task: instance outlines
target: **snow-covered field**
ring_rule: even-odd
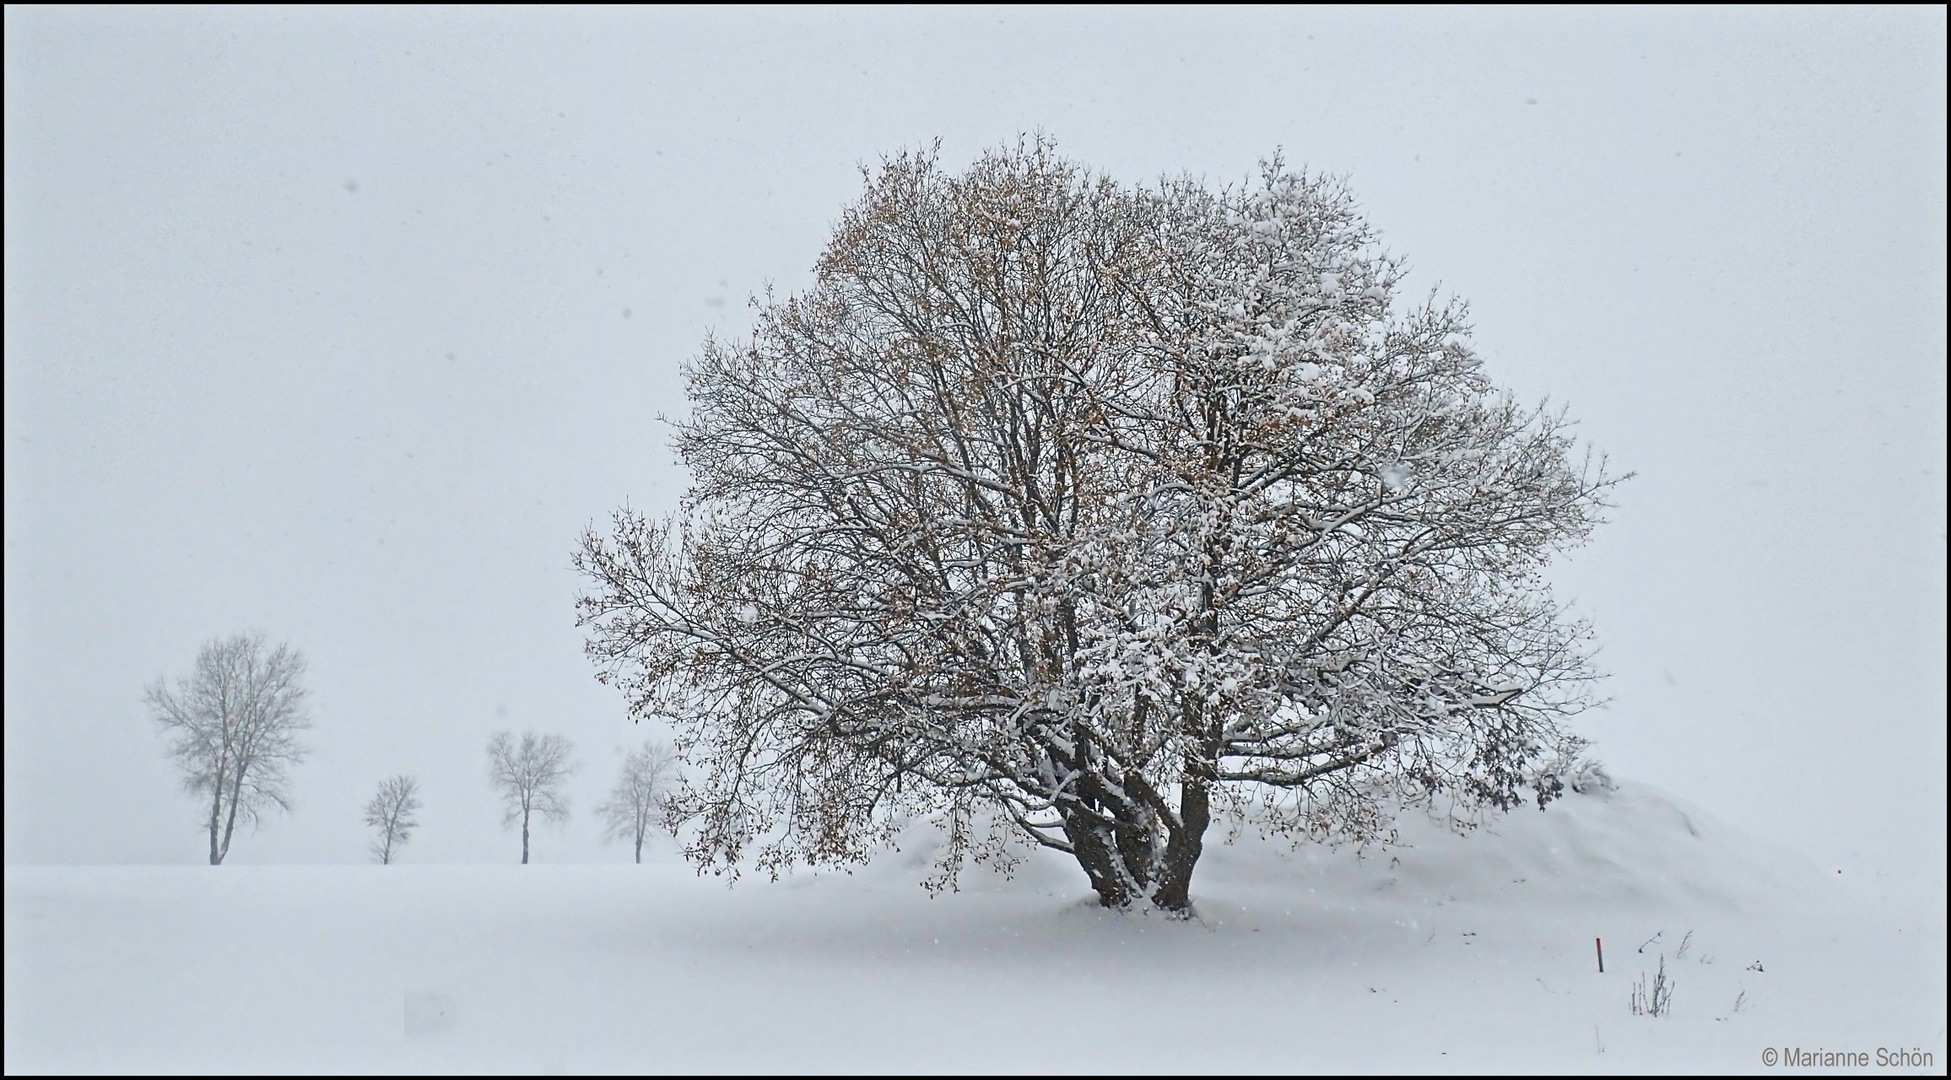
[[[1079,871],[1041,857],[1010,881],[977,869],[958,892],[931,900],[921,888],[927,844],[915,842],[856,873],[724,886],[669,859],[647,866],[7,867],[5,891],[5,1071],[32,1071],[1211,1071],[1769,1071],[1765,1049],[1865,1052],[1904,1050],[1932,1055],[1924,1073],[1946,1071],[1946,940],[1942,897],[1920,909],[1875,899],[1709,819],[1650,786],[1627,784],[1608,794],[1570,795],[1544,813],[1525,809],[1468,838],[1413,822],[1404,848],[1363,854],[1258,841],[1211,847],[1196,879],[1197,921],[1105,913],[1093,905]],[[1632,1015],[1632,988],[1662,963],[1674,987],[1669,1016]],[[1604,939],[1606,971],[1596,971],[1594,938]]]

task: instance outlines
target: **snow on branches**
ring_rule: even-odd
[[[1614,479],[1573,445],[1563,413],[1512,404],[1482,374],[1460,303],[1399,304],[1400,263],[1383,253],[1342,184],[1266,162],[1256,183],[1215,192],[1187,179],[1134,189],[1089,175],[1039,140],[984,156],[958,177],[922,153],[889,160],[837,226],[807,293],[764,303],[749,343],[708,342],[687,373],[692,410],[676,441],[694,479],[680,515],[658,523],[622,511],[608,534],[586,532],[575,562],[591,584],[578,607],[600,675],[624,689],[636,716],[668,716],[697,775],[669,804],[701,866],[859,861],[916,813],[937,815],[949,829],[941,883],[969,856],[1002,859],[1023,838],[1074,855],[1107,906],[1144,901],[1182,912],[1215,803],[1298,835],[1365,835],[1386,825],[1387,805],[1442,796],[1465,806],[1505,808],[1558,794],[1556,764],[1577,755],[1564,721],[1588,703],[1587,629],[1563,618],[1539,575],[1551,554],[1584,540]]]

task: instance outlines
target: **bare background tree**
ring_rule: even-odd
[[[563,790],[564,781],[576,768],[569,760],[572,750],[571,742],[560,734],[541,735],[533,731],[524,732],[518,745],[508,731],[495,733],[488,746],[491,769],[491,781],[501,794],[505,807],[504,827],[520,822],[522,841],[522,864],[529,863],[531,817],[538,814],[546,820],[559,825],[569,818],[569,804]]]
[[[371,855],[384,865],[410,840],[411,831],[420,825],[414,815],[423,806],[417,797],[417,780],[412,776],[402,775],[381,781],[374,796],[365,807],[365,822],[379,833],[370,844]]]
[[[302,761],[308,751],[298,741],[298,733],[312,726],[302,707],[306,693],[300,684],[306,665],[302,655],[285,644],[268,651],[261,633],[252,632],[206,642],[199,650],[192,675],[179,679],[173,690],[160,678],[146,690],[144,700],[156,722],[171,739],[168,753],[184,773],[184,788],[208,800],[209,864],[219,866],[228,853],[238,820],[256,825],[268,808],[291,811],[288,767]]]
[[[606,801],[596,808],[604,822],[606,838],[631,842],[634,848],[635,862],[641,864],[643,844],[651,829],[663,819],[668,790],[675,776],[675,755],[670,747],[658,741],[646,741],[643,746],[626,757],[619,779]]]
[[[763,306],[750,344],[709,342],[687,373],[692,410],[676,440],[694,483],[675,522],[617,513],[610,536],[586,532],[575,562],[592,584],[578,606],[601,677],[623,687],[634,715],[669,717],[697,774],[675,809],[695,825],[686,852],[701,864],[735,870],[751,848],[762,868],[862,860],[918,812],[947,829],[938,886],[971,856],[1009,866],[1019,839],[1074,855],[1104,903],[1189,910],[1192,873],[1216,810],[1300,837],[1380,836],[1403,803],[1438,803],[1464,817],[1555,797],[1581,744],[1562,723],[1588,703],[1587,629],[1562,618],[1539,574],[1549,555],[1583,540],[1614,481],[1576,454],[1561,412],[1509,402],[1482,375],[1460,303],[1396,304],[1401,265],[1382,251],[1342,184],[1268,163],[1255,183],[1215,192],[1189,180],[1126,189],[1064,161],[1041,139],[946,176],[928,153],[888,161],[835,229],[809,293]]]

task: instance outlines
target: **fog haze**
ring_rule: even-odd
[[[383,776],[418,774],[425,807],[407,862],[515,861],[520,839],[500,828],[483,745],[501,727],[565,733],[582,757],[568,830],[537,832],[536,861],[624,861],[589,813],[644,736],[581,653],[569,559],[580,529],[623,505],[673,510],[685,482],[658,417],[684,411],[680,366],[707,334],[742,336],[751,295],[802,289],[829,230],[880,157],[939,139],[946,166],[1041,130],[1067,155],[1127,183],[1183,171],[1227,183],[1279,148],[1292,163],[1345,176],[1412,283],[1469,299],[1489,375],[1525,397],[1565,402],[1591,446],[1636,475],[1589,546],[1554,570],[1558,587],[1595,626],[1612,703],[1577,722],[1613,773],[1659,785],[1846,875],[1943,893],[1945,848],[1945,16],[1942,9],[1699,12],[1485,11],[75,11],[8,7],[5,18],[5,797],[7,863],[203,861],[196,804],[180,792],[140,700],[145,683],[186,673],[202,640],[254,627],[310,657],[315,754],[295,771],[296,812],[235,840],[235,862],[364,862],[360,807]]]

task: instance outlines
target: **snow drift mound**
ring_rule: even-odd
[[[1438,814],[1411,808],[1398,814],[1394,844],[1331,845],[1260,836],[1249,822],[1231,844],[1219,823],[1207,835],[1205,853],[1194,876],[1194,898],[1250,891],[1313,894],[1329,901],[1375,901],[1392,895],[1418,906],[1467,902],[1516,908],[1535,904],[1645,907],[1682,906],[1742,913],[1802,906],[1829,896],[1834,886],[1810,862],[1751,836],[1649,784],[1611,781],[1568,793],[1542,810],[1528,804],[1460,834]],[[1008,880],[972,862],[962,871],[960,892],[1085,896],[1089,884],[1072,859],[1057,852],[1037,851]],[[855,873],[867,881],[891,885],[931,877],[944,840],[938,827],[915,821],[901,836],[898,850],[883,851]]]
[[[1521,807],[1462,834],[1426,812],[1408,809],[1397,818],[1397,842],[1391,845],[1299,845],[1244,835],[1235,845],[1209,845],[1199,871],[1209,888],[1249,884],[1267,886],[1284,879],[1313,889],[1366,894],[1389,891],[1420,902],[1472,902],[1502,905],[1562,904],[1710,906],[1737,913],[1775,907],[1828,893],[1828,884],[1811,863],[1740,831],[1648,784],[1626,782],[1569,793],[1544,808]]]

